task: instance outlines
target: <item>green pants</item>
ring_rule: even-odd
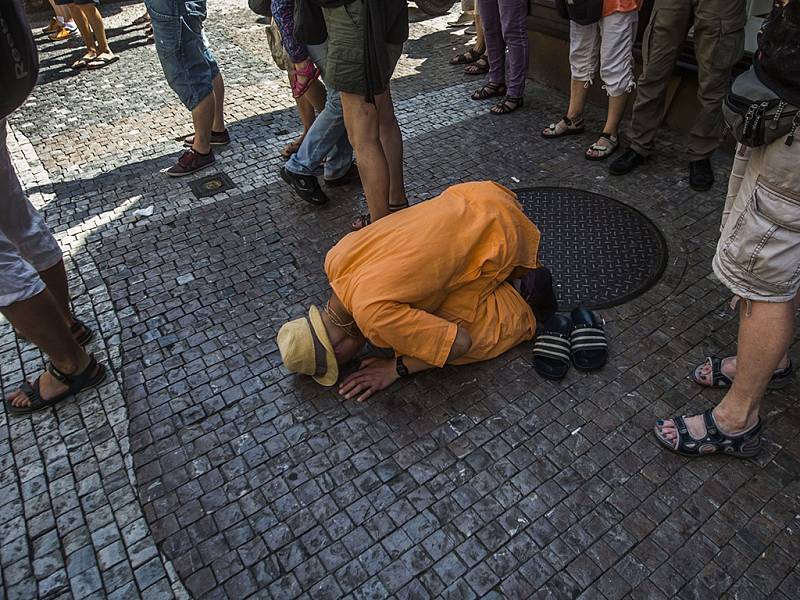
[[[326,69],[327,73],[326,84],[339,91],[366,96],[365,68],[362,14],[362,2],[358,0],[333,8],[322,8],[328,33],[327,58]],[[387,44],[386,49],[392,66],[396,65],[402,52],[402,44]],[[389,78],[375,90],[376,95],[388,90]]]
[[[694,24],[694,41],[699,83],[697,97],[700,106],[689,133],[688,148],[689,161],[708,158],[719,146],[724,127],[721,106],[729,85],[731,69],[742,56],[744,44],[746,16],[746,0],[656,0],[652,15],[643,40],[643,71],[637,83],[637,93],[629,133],[632,149],[646,157],[653,151],[656,132],[665,115],[668,82],[690,27]]]

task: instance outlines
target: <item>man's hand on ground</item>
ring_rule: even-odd
[[[359,370],[347,377],[340,386],[339,391],[346,399],[352,399],[361,402],[367,399],[376,392],[386,388],[400,377],[396,370],[396,360],[392,358],[373,358],[364,359],[361,363]]]

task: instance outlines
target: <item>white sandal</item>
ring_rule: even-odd
[[[596,142],[588,148],[585,154],[585,159],[592,161],[599,161],[606,160],[611,155],[619,149],[619,141],[618,136],[613,136],[607,133],[603,132],[600,137],[610,142],[610,145],[601,145]],[[590,150],[598,154],[595,155],[589,155]]]

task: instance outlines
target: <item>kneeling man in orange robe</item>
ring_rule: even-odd
[[[312,305],[307,316],[282,325],[276,340],[285,366],[292,372],[310,375],[320,384],[332,387],[339,379],[339,367],[354,359],[368,340],[373,346],[393,349],[396,358],[368,358],[340,384],[340,391],[346,398],[362,401],[404,376],[447,364],[460,365],[491,359],[535,335],[536,321],[534,310],[542,316],[556,310],[549,272],[538,261],[539,231],[522,210],[512,191],[490,181],[455,185],[434,199],[390,215],[342,239],[328,254],[324,265],[333,293],[323,311]]]

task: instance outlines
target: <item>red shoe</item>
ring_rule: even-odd
[[[184,151],[179,158],[176,164],[165,171],[166,174],[172,177],[179,177],[189,175],[209,166],[215,163],[215,158],[212,150],[207,154],[201,154],[190,148]]]

